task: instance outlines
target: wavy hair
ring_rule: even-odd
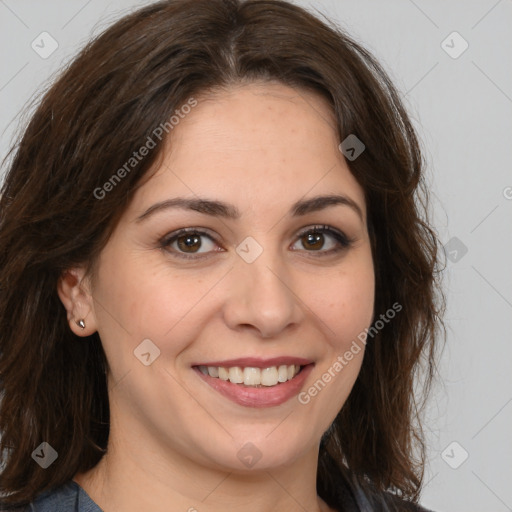
[[[376,283],[374,319],[396,302],[404,308],[368,342],[362,368],[350,395],[320,444],[317,478],[318,493],[329,505],[335,503],[337,477],[352,478],[376,499],[386,493],[397,494],[414,503],[419,499],[426,449],[419,416],[434,378],[445,302],[439,282],[439,240],[429,223],[423,159],[417,137],[395,87],[375,58],[340,28],[284,0],[168,0],[149,5],[122,18],[94,39],[69,63],[45,93],[11,153],[0,200],[0,447],[1,459],[0,490],[7,504],[26,504],[44,490],[54,488],[96,465],[106,451],[109,433],[108,364],[97,332],[83,340],[70,332],[64,308],[57,294],[57,280],[66,269],[85,262],[91,269],[139,184],[161,153],[165,138],[100,200],[95,194],[147,139],[155,128],[165,123],[190,97],[252,81],[278,81],[294,88],[313,91],[327,100],[335,116],[340,141],[354,133],[367,147],[357,159],[346,163],[365,193]],[[43,471],[30,455],[45,440],[58,452],[58,463]]]

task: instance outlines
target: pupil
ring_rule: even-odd
[[[323,235],[320,233],[311,233],[307,235],[306,236],[307,240],[307,244],[309,244],[312,248],[316,249],[320,249],[323,245],[322,238]],[[312,246],[314,245],[315,247]]]
[[[182,249],[193,249],[195,244],[198,244],[196,248],[197,249],[199,249],[201,245],[201,241],[199,236],[195,235],[184,235],[178,239],[178,244],[181,250]],[[182,241],[185,240],[184,242]]]

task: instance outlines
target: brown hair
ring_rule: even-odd
[[[367,51],[336,27],[287,2],[275,0],[168,0],[147,6],[119,20],[80,52],[45,94],[17,146],[11,150],[12,161],[3,184],[0,205],[0,449],[2,456],[0,487],[5,503],[21,504],[95,466],[105,452],[109,433],[109,406],[106,378],[107,364],[98,332],[83,340],[72,334],[55,287],[64,270],[81,263],[93,265],[142,179],[160,155],[164,140],[100,199],[95,194],[150,136],[193,96],[250,80],[277,80],[294,87],[316,91],[329,102],[336,117],[339,141],[355,133],[367,149],[348,166],[365,192],[376,277],[375,320],[395,302],[404,308],[368,341],[362,368],[350,396],[321,442],[317,479],[319,495],[329,504],[334,503],[336,475],[350,475],[373,496],[380,496],[387,490],[416,502],[421,488],[425,450],[419,415],[435,374],[440,318],[444,303],[438,280],[438,239],[426,220],[426,196],[422,159],[417,138],[397,93],[383,69]],[[31,459],[32,451],[45,440],[58,452],[58,462],[45,470]],[[414,385],[420,367],[423,393],[416,395]]]

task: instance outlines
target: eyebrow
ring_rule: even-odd
[[[233,220],[237,220],[241,217],[241,213],[236,206],[216,200],[212,200],[203,198],[186,198],[178,197],[159,202],[151,206],[142,214],[136,218],[136,222],[140,222],[148,218],[154,214],[169,209],[183,209],[196,211],[203,214],[220,217]],[[363,212],[357,203],[349,197],[342,195],[321,195],[307,199],[298,201],[291,206],[290,213],[292,217],[299,217],[311,213],[323,210],[329,207],[337,205],[347,206],[357,213],[359,217],[363,220]]]

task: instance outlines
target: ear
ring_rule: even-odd
[[[58,281],[57,286],[57,291],[61,301],[66,309],[68,322],[73,333],[83,337],[93,334],[97,330],[89,279],[85,279],[85,269],[81,267],[76,267],[63,272]],[[85,328],[80,327],[78,323],[82,319],[85,324]]]

